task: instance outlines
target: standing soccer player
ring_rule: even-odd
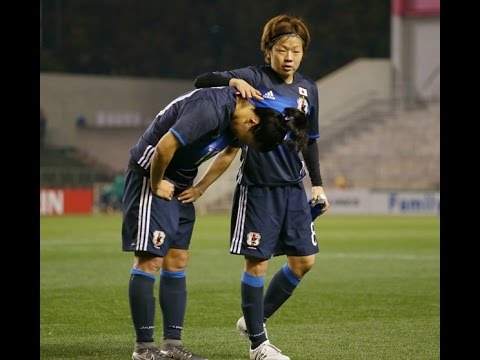
[[[267,153],[260,153],[249,147],[242,148],[242,164],[238,175],[232,211],[230,253],[245,256],[245,266],[241,282],[242,316],[237,323],[238,330],[250,339],[250,360],[290,360],[280,350],[269,342],[264,324],[285,302],[297,287],[306,273],[313,267],[319,249],[308,202],[302,181],[308,172],[312,185],[311,201],[315,202],[320,198],[325,201],[323,212],[328,210],[329,204],[322,185],[317,142],[318,134],[318,91],[315,83],[297,72],[310,41],[309,31],[303,20],[285,15],[279,15],[268,21],[264,26],[261,43],[267,65],[249,67],[228,71],[206,73],[196,78],[195,87],[202,87],[229,85],[238,89],[244,97],[249,98],[257,106],[268,106],[280,111],[287,106],[294,106],[307,114],[309,140],[306,148],[293,150],[284,143]],[[269,258],[278,255],[287,255],[287,262],[273,277],[264,295],[264,285]],[[304,161],[299,156],[301,151]]]
[[[291,129],[296,125],[306,128],[306,116],[294,107],[283,114],[273,109],[256,108],[248,101],[239,96],[238,91],[230,87],[219,88],[195,90],[177,98],[161,110],[139,140],[130,150],[131,157],[126,172],[123,201],[122,250],[135,253],[129,284],[129,304],[136,337],[132,360],[186,359],[195,360],[208,360],[183,346],[181,335],[187,304],[186,271],[188,260],[188,250],[195,220],[195,212],[193,202],[201,196],[204,190],[200,184],[192,187],[200,164],[221,152],[222,162],[214,161],[216,171],[209,174],[208,183],[214,182],[228,167],[233,160],[241,143],[260,151],[269,151],[283,141],[287,133],[302,136],[301,130]],[[163,316],[163,341],[161,351],[154,342],[155,299],[153,293],[154,283],[160,271],[159,300]]]

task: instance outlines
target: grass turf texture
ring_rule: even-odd
[[[320,248],[315,267],[307,274],[293,295],[267,323],[270,340],[294,360],[329,359],[418,359],[440,359],[440,249],[439,216],[339,216],[327,215],[316,219],[315,226]],[[134,333],[130,318],[128,299],[128,281],[133,255],[121,251],[121,215],[97,215],[89,216],[41,217],[40,268],[40,351],[41,359],[130,359],[134,342]],[[248,341],[236,332],[235,323],[241,315],[240,300],[240,279],[243,268],[243,257],[228,254],[229,215],[203,215],[198,216],[191,245],[190,262],[187,272],[188,303],[183,335],[184,345],[212,360],[233,360],[248,359]],[[266,284],[285,261],[285,256],[270,260]],[[162,333],[161,313],[157,302],[155,339],[160,344]],[[155,284],[155,296],[158,300],[158,278]]]

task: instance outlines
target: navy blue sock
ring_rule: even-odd
[[[134,326],[137,342],[153,342],[154,334],[155,306],[156,308],[155,300],[153,293],[155,279],[155,275],[136,269],[132,269],[129,284],[129,299],[131,315]]]
[[[264,321],[269,318],[286,302],[300,282],[302,278],[298,278],[290,269],[287,264],[284,264],[282,268],[276,273],[270,282],[265,294],[264,305]]]
[[[187,296],[186,283],[186,271],[170,272],[172,271],[161,270],[160,283],[160,306],[162,310],[163,318],[164,339],[171,339],[180,340],[186,309]]]
[[[241,287],[241,293],[242,301],[241,305],[251,343],[251,349],[254,349],[267,339],[263,327],[263,293],[265,277],[257,277],[244,272],[242,276]]]

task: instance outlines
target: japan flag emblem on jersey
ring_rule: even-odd
[[[299,94],[304,96],[308,96],[307,90],[305,88],[299,87]]]
[[[257,247],[260,243],[261,236],[259,233],[255,232],[249,232],[247,235],[247,243],[249,247]]]
[[[156,248],[160,248],[163,244],[166,236],[164,232],[159,230],[155,230],[153,234],[153,237],[152,242],[154,247]]]

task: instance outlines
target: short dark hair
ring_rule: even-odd
[[[290,16],[285,14],[281,14],[272,18],[265,24],[262,35],[261,42],[261,49],[264,53],[265,61],[268,65],[271,61],[269,51],[271,51],[276,41],[285,35],[295,35],[302,39],[304,53],[310,44],[310,33],[305,23],[302,18]]]
[[[294,107],[287,108],[282,112],[270,108],[256,107],[254,111],[261,121],[252,128],[255,140],[259,145],[258,150],[262,152],[270,151],[274,149],[288,138],[287,144],[290,149],[300,150],[305,148],[308,140],[307,129],[307,119],[304,112]]]

